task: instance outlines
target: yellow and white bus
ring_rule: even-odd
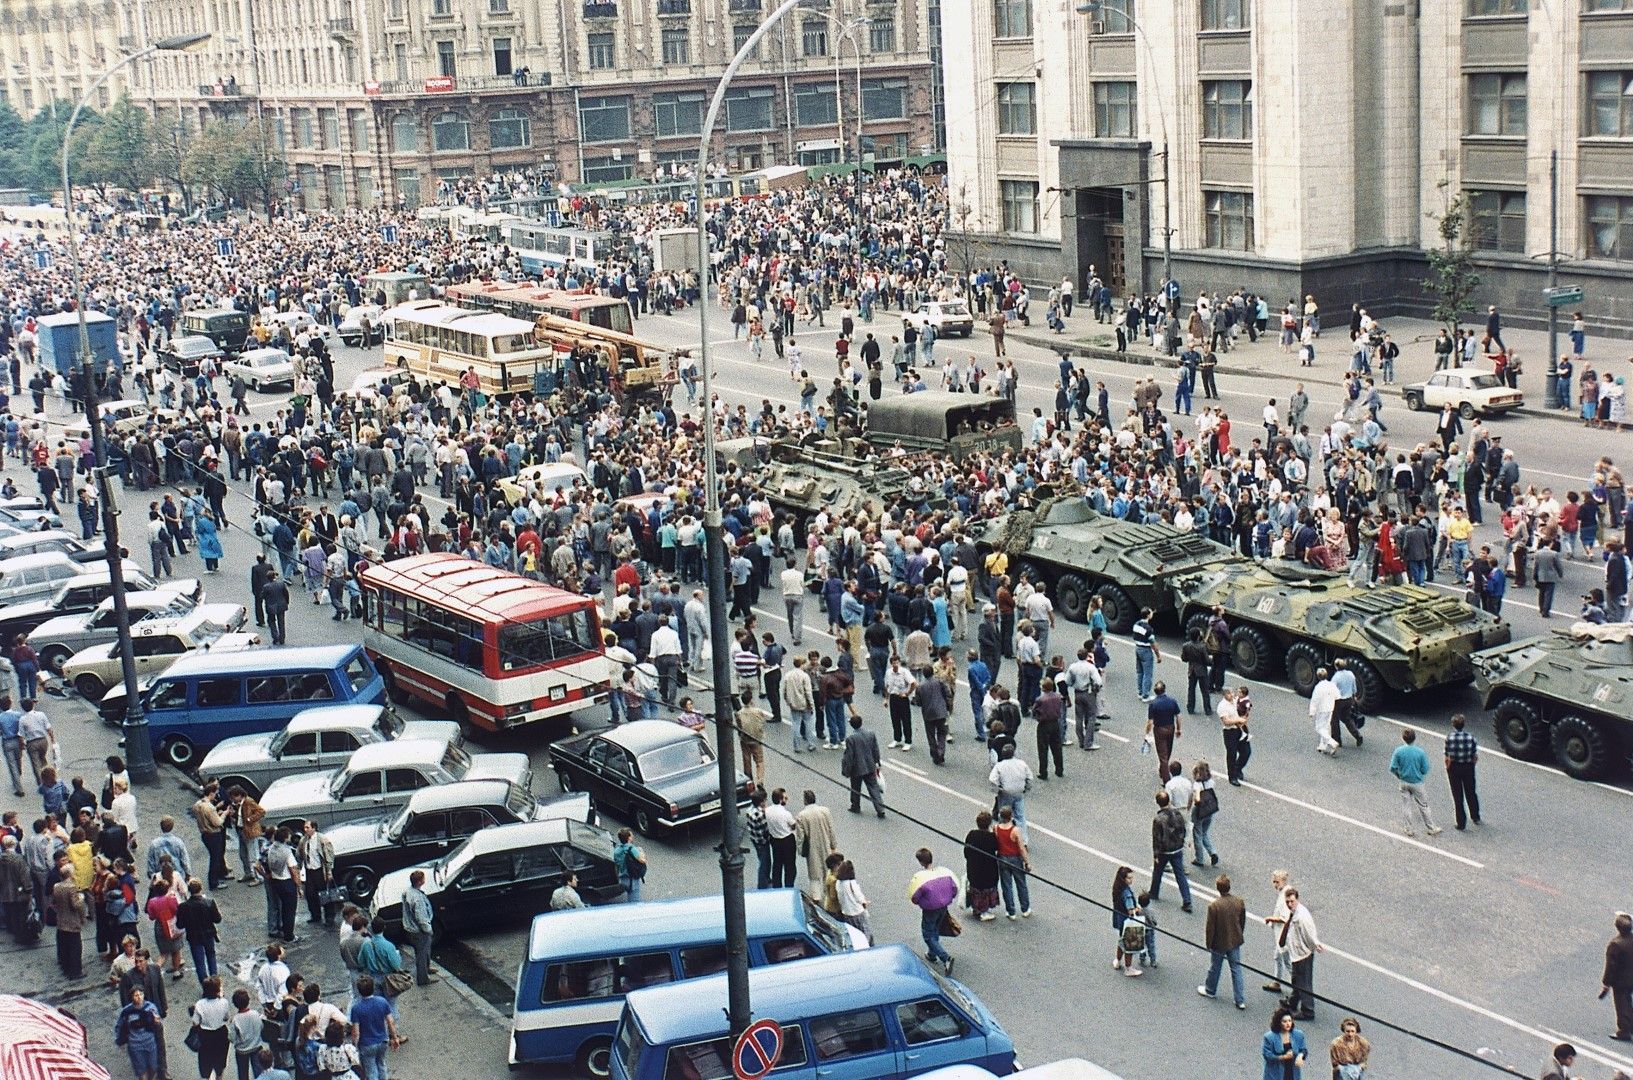
[[[534,391],[538,374],[549,373],[559,381],[561,358],[554,346],[536,344],[533,323],[486,311],[423,302],[390,309],[381,317],[387,333],[384,345],[385,366],[401,366],[429,384],[445,383],[457,389],[467,369],[474,371],[480,392],[489,398]]]

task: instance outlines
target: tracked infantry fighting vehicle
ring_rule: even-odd
[[[1494,710],[1496,737],[1506,753],[1525,760],[1555,760],[1564,771],[1579,779],[1596,779],[1626,770],[1633,750],[1633,626],[1578,623],[1573,628],[1522,640],[1478,653],[1472,659],[1483,706]]]
[[[1367,589],[1354,587],[1344,575],[1281,561],[1256,562],[1239,558],[1224,567],[1172,580],[1177,608],[1184,627],[1205,626],[1214,607],[1223,607],[1230,630],[1231,669],[1249,678],[1269,679],[1284,671],[1293,690],[1306,697],[1315,687],[1318,670],[1343,657],[1357,679],[1357,701],[1364,711],[1380,707],[1385,689],[1409,692],[1472,680],[1475,674],[1469,658],[1472,652],[1509,641],[1509,625],[1457,597],[1419,586],[1403,585]]]

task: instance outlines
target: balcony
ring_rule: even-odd
[[[661,16],[689,16],[691,12],[691,0],[658,0],[657,9],[657,14]]]
[[[242,96],[242,91],[234,78],[229,77],[226,81],[212,84],[199,84],[198,89],[199,96],[217,98]]]
[[[350,35],[355,33],[355,26],[353,20],[349,17],[341,17],[328,19],[328,28],[331,34]]]
[[[586,2],[583,6],[583,17],[587,19],[604,19],[615,18],[618,13],[617,4],[613,2]]]

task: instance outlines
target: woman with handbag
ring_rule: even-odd
[[[222,996],[222,982],[219,976],[212,976],[203,980],[203,996],[189,1008],[192,1026],[185,1040],[185,1045],[197,1055],[199,1076],[204,1080],[225,1080],[229,1047],[228,1023],[231,1015],[231,1004]]]
[[[1370,1058],[1370,1045],[1368,1040],[1361,1035],[1359,1022],[1352,1017],[1345,1017],[1341,1023],[1341,1034],[1330,1044],[1329,1053],[1332,1070],[1332,1080],[1363,1080]]]
[[[1217,793],[1209,764],[1205,761],[1198,761],[1193,767],[1191,775],[1194,785],[1190,809],[1194,850],[1193,866],[1204,866],[1204,852],[1211,860],[1211,865],[1218,866],[1219,857],[1211,841],[1210,829],[1219,808]]]

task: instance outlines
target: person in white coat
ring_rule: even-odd
[[[1326,668],[1321,668],[1316,672],[1318,681],[1311,693],[1309,712],[1317,737],[1317,751],[1335,757],[1339,747],[1330,734],[1333,712],[1340,695]]]

